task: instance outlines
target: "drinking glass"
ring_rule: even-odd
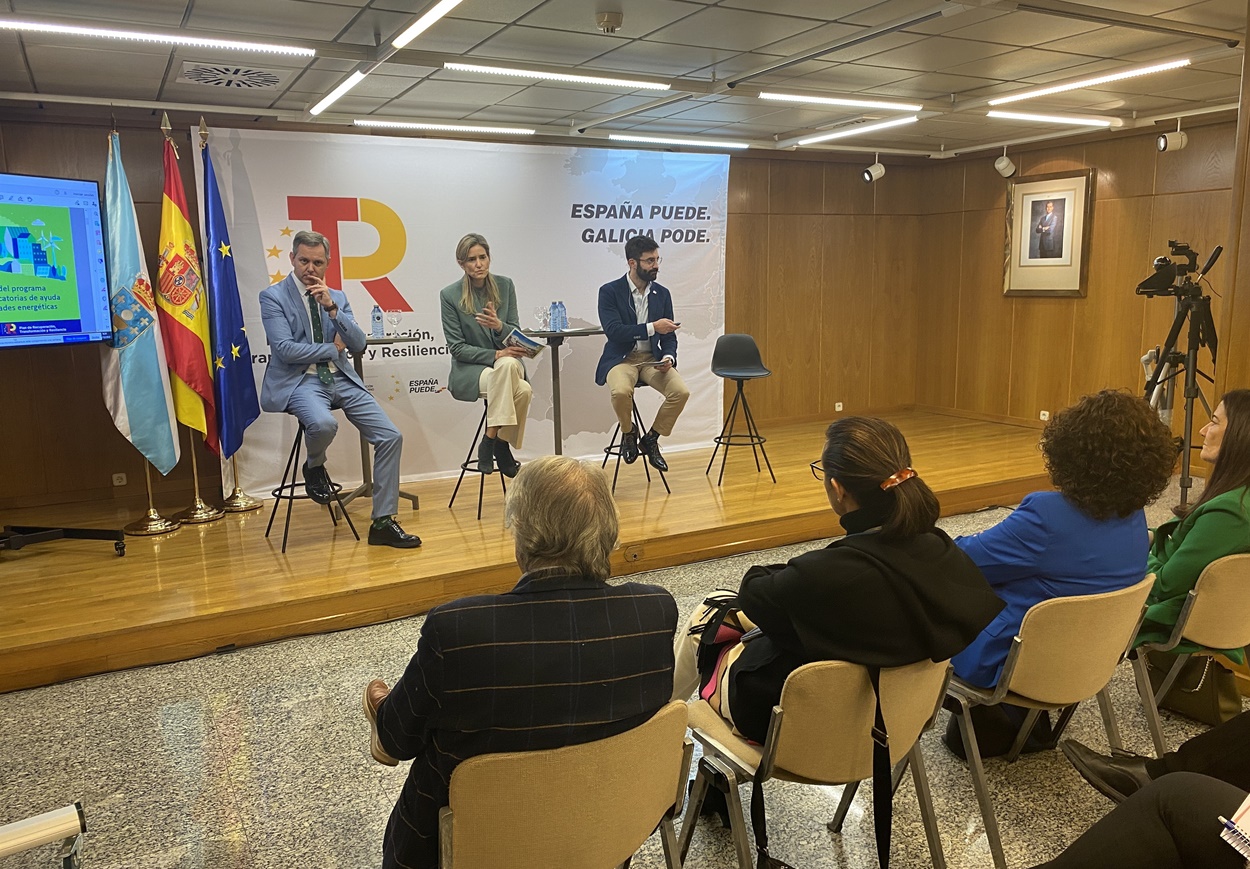
[[[402,312],[397,310],[391,310],[386,312],[386,322],[391,326],[390,333],[391,337],[396,337],[399,333],[398,328],[402,319]]]

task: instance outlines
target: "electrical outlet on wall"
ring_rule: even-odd
[[[112,475],[112,485],[115,487],[121,487],[126,486],[128,481],[126,473],[116,473]]]
[[[835,412],[841,412],[843,409],[843,402],[835,402]]]
[[[1050,412],[1045,410],[1041,410],[1039,414],[1039,419],[1042,421],[1050,421]]]

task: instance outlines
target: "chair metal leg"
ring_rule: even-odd
[[[682,826],[680,831],[678,855],[680,862],[684,863],[686,858],[695,827],[698,821],[709,786],[711,774],[700,761],[697,769],[692,792],[686,806]]]
[[[1018,758],[1034,728],[1042,710],[1033,708],[1027,714],[1024,722],[1018,732],[1012,746],[1005,758],[1008,763],[1014,763]]]
[[[910,761],[910,757],[906,756],[894,766],[892,771],[891,790],[891,798],[896,794],[909,765]]]
[[[1079,704],[1074,704],[1063,708],[1057,720],[1052,726],[1052,736],[1051,741],[1053,745],[1058,745],[1059,742]]]
[[[292,495],[294,494],[295,478],[295,469],[299,467],[299,461],[300,449],[302,445],[302,439],[303,427],[301,426],[300,431],[296,437],[292,456],[293,464],[291,477]],[[288,498],[287,503],[282,542],[281,553],[284,555],[287,547],[293,502],[294,498]]]
[[[744,813],[739,788],[740,781],[734,771],[727,765],[722,765],[721,770],[728,787],[726,798],[730,820],[731,831],[738,859],[739,869],[753,869],[753,860],[747,834],[747,824]],[[718,762],[713,757],[710,762]]]
[[[1161,757],[1167,750],[1167,745],[1163,735],[1154,693],[1149,678],[1144,653],[1139,652],[1132,657],[1132,661],[1139,693],[1144,712],[1155,749],[1156,757]]]
[[[1164,698],[1172,687],[1179,676],[1185,663],[1192,657],[1192,653],[1183,653],[1176,656],[1176,659],[1166,675],[1158,690],[1154,692],[1154,697],[1156,705]]]
[[[749,407],[749,403],[744,392],[742,401],[745,415],[748,423],[748,431],[758,442],[760,453],[764,456],[765,463],[768,468],[772,482],[776,484],[776,479],[767,456],[766,450],[764,446],[766,439],[761,435],[752,413]],[[759,463],[756,459],[757,473],[759,470]]]
[[[671,813],[666,813],[660,824],[659,828],[666,869],[680,869],[682,862],[678,856],[678,848],[673,819]]]
[[[924,764],[919,740],[917,740],[908,756],[924,829],[934,869],[945,869],[946,865],[935,814],[926,770]]]
[[[264,537],[269,537],[279,504],[282,499],[276,495],[283,491],[287,483],[288,478],[292,479],[293,486],[292,466],[298,451],[303,430],[302,425],[297,432],[296,439],[292,446],[278,489],[275,494],[275,498]]]
[[[959,726],[974,790],[984,822],[987,839],[995,869],[1006,869],[1006,862],[996,818],[974,729],[970,717],[970,708],[967,699],[960,695],[952,693],[947,696],[953,697],[958,705]]]
[[[488,407],[484,401],[484,407],[482,416],[476,433],[467,453],[464,461],[461,465],[461,472],[449,503],[448,507],[450,510],[453,506],[461,484],[465,475],[468,471],[468,466],[473,460],[473,454],[477,447],[484,430],[487,417]],[[479,498],[479,521],[480,519],[480,509],[481,503]]]
[[[827,829],[836,834],[841,834],[846,817],[857,793],[860,783],[856,781],[845,785],[834,816],[827,824]]]
[[[1123,746],[1121,736],[1107,689],[1105,687],[1096,695],[1107,736],[1109,745],[1113,751],[1123,751]]]
[[[714,440],[716,445],[704,475],[709,473],[714,462],[718,451],[723,447],[727,450],[724,441],[727,431],[730,430],[732,418],[737,405],[738,397],[736,393],[734,400],[731,404],[731,408],[729,412],[726,416],[719,434]]]

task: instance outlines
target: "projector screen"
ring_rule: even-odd
[[[110,299],[106,266],[98,182],[0,173],[0,348],[44,344],[60,344],[112,340]]]

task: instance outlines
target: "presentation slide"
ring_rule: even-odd
[[[96,182],[0,173],[0,347],[112,340],[110,297],[106,270],[99,186]]]

